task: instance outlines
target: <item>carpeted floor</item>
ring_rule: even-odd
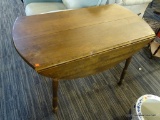
[[[152,94],[160,96],[160,59],[158,58],[148,59],[149,53],[147,48],[142,49],[141,51],[134,55],[131,63],[128,69],[128,72],[122,85],[123,86],[117,86],[118,81],[123,67],[124,66],[124,62],[107,71],[102,72],[102,73],[84,78],[80,78],[75,80],[68,80],[60,81],[58,94],[59,98],[59,104],[58,102],[59,109],[57,115],[53,114],[52,109],[52,85],[51,79],[39,75],[23,61],[14,48],[12,41],[12,30],[13,24],[17,17],[24,15],[24,10],[23,5],[20,0],[1,0],[0,3],[0,71],[0,120],[126,120],[128,115],[129,110],[137,98],[145,94]],[[148,8],[145,17],[159,21],[159,16],[153,14],[152,8]],[[159,0],[154,0],[153,7],[160,7]],[[140,67],[143,70],[139,70]]]

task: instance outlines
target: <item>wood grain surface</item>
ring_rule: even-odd
[[[46,76],[54,78],[61,79],[81,77],[103,71],[126,59],[131,56],[140,49],[147,44],[156,36],[148,24],[142,19],[135,14],[128,10],[118,5],[106,5],[104,6],[100,6],[59,12],[32,16],[26,16],[17,18],[14,25],[13,30],[13,40],[16,48],[19,53],[29,65],[30,65],[39,73]]]

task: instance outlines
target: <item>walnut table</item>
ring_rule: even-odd
[[[17,18],[14,24],[13,31],[13,39],[15,47],[22,58],[34,69],[40,74],[49,77],[53,78],[53,104],[54,112],[57,108],[57,99],[58,81],[62,79],[69,79],[82,77],[100,72],[108,69],[114,66],[124,60],[127,59],[125,67],[123,70],[119,84],[121,83],[124,76],[132,55],[143,47],[147,44],[155,37],[154,33],[147,23],[135,14],[128,10],[118,5],[106,5],[104,6],[100,6],[66,11],[30,16],[25,16]]]

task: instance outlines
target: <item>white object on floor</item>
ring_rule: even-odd
[[[139,70],[142,70],[142,68],[139,68]]]

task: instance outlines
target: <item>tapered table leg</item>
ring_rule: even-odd
[[[55,114],[58,108],[58,83],[59,83],[58,79],[53,79],[53,83],[52,81],[53,87],[53,104],[52,102],[53,106],[53,111]]]
[[[151,44],[153,41],[153,40],[148,44],[148,47],[150,50],[149,54],[150,52],[149,59],[152,59],[152,55],[153,57],[151,50]]]
[[[126,59],[125,65],[122,72],[120,79],[120,82],[119,80],[118,85],[121,85],[124,78],[126,74],[127,70],[128,67],[131,61],[131,58],[133,57],[128,57],[130,58]]]

